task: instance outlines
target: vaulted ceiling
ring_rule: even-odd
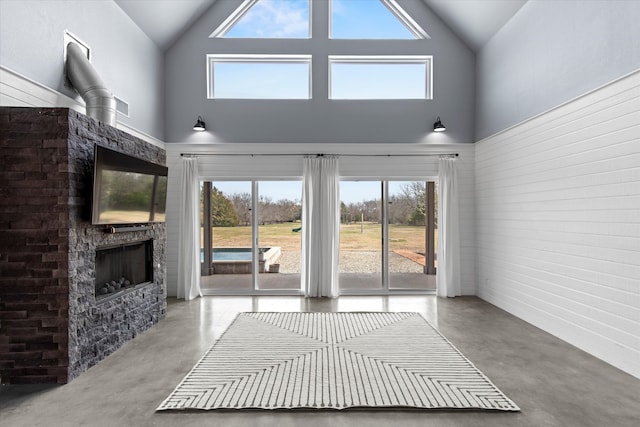
[[[473,50],[478,51],[528,0],[422,0],[435,13]],[[160,49],[165,50],[206,10],[214,3],[221,0],[114,0],[123,10],[156,44]]]

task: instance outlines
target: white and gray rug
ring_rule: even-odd
[[[424,408],[429,409],[482,409],[508,411],[519,411],[518,407],[498,389],[465,357],[418,313],[241,313],[224,334],[209,350],[157,410],[268,409]]]

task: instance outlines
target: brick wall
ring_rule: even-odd
[[[35,111],[28,109],[4,109],[0,110],[0,244],[0,375],[2,383],[52,382],[66,383],[68,360],[68,300],[69,282],[67,270],[69,246],[68,239],[69,217],[68,199],[69,195],[67,150],[68,110],[58,109]]]
[[[165,266],[166,229],[164,223],[155,223],[145,230],[107,235],[100,227],[90,225],[91,184],[94,143],[161,164],[167,162],[164,150],[69,109],[5,108],[0,109],[0,383],[34,383],[49,382],[66,383],[163,318],[166,307]],[[150,239],[154,240],[154,282],[105,304],[97,304],[94,295],[95,273],[95,251],[97,247]]]

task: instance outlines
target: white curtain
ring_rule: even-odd
[[[339,293],[338,286],[338,266],[339,244],[340,210],[338,157],[334,156],[305,156],[303,170],[302,252],[302,263],[301,286],[305,296],[310,297],[337,297]]]
[[[460,244],[458,201],[458,184],[456,162],[456,158],[443,157],[439,158],[439,178],[438,186],[439,194],[438,217],[438,245],[437,252],[438,262],[436,275],[437,291],[438,296],[452,297],[461,295]]]
[[[179,241],[177,291],[177,297],[189,300],[201,296],[200,283],[200,228],[199,207],[200,193],[197,158],[183,157],[182,162],[181,193],[179,217]]]

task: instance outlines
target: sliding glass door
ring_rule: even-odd
[[[302,213],[301,198],[302,182],[294,180],[258,180],[224,181],[206,181],[202,185],[202,273],[201,286],[204,293],[237,295],[257,293],[296,294],[300,292]],[[376,181],[342,181],[340,189],[341,207],[339,278],[341,294],[357,294],[435,290],[435,256],[436,228],[434,183],[426,180],[380,180]]]
[[[267,181],[247,180],[243,181],[215,181],[202,183],[202,269],[201,287],[205,293],[220,294],[246,294],[263,292],[288,293],[298,293],[300,288],[301,202],[301,181]]]
[[[340,190],[342,211],[340,241],[340,287],[342,293],[373,293],[391,291],[435,291],[435,268],[430,268],[435,257],[435,199],[433,182],[421,181],[386,181],[342,181]]]

